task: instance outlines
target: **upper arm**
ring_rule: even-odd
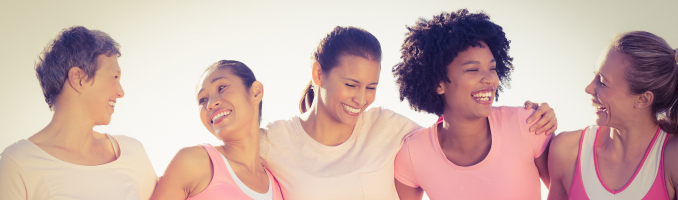
[[[671,200],[676,198],[676,192],[678,189],[678,184],[676,184],[678,181],[678,159],[664,159],[664,167],[666,182],[667,191]],[[674,158],[678,156],[678,138],[674,135],[670,135],[669,139],[664,150],[664,158]]]
[[[394,166],[394,175],[397,181],[398,182],[413,188],[418,188],[419,186],[417,182],[416,176],[409,149],[410,144],[407,138],[396,156]]]
[[[548,153],[548,159],[547,163],[550,181],[550,185],[548,199],[568,199],[568,191],[574,177],[575,167],[578,154],[579,144],[581,136],[582,130],[576,130],[578,131],[563,132],[554,137],[550,145]]]
[[[547,163],[548,159],[549,149],[550,143],[552,138],[549,138],[548,142],[545,149],[539,157],[534,159],[535,164],[539,172],[539,175],[543,182],[547,188],[550,188],[550,181],[548,165]]]
[[[212,172],[211,162],[207,153],[202,147],[196,146],[181,149],[172,160],[165,171],[164,175],[160,179],[151,199],[179,199],[183,200],[190,196],[197,194],[204,189],[211,180]]]
[[[408,186],[402,183],[397,179],[395,181],[395,185],[398,195],[401,200],[421,200],[423,196],[423,192],[422,188],[419,187],[415,188]]]
[[[16,162],[9,157],[4,154],[0,159],[0,199],[27,199],[27,191],[22,170]]]
[[[530,123],[526,122],[528,117],[536,111],[531,109],[530,110],[526,110],[522,108],[513,108],[518,110],[518,122],[516,122],[520,124],[520,132],[524,137],[526,142],[529,146],[533,155],[533,158],[537,159],[543,156],[545,161],[548,155],[544,156],[545,152],[546,152],[551,140],[552,134],[546,135],[548,134],[536,134],[529,131],[530,127],[537,122],[536,120]]]

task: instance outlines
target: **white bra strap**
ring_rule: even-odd
[[[118,148],[118,144],[115,138],[109,135],[110,134],[105,134],[111,142],[113,148],[115,153],[116,159],[120,157],[120,152]]]

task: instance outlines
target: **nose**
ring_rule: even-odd
[[[214,97],[210,97],[208,101],[207,110],[210,111],[214,109],[214,108],[219,106],[221,102],[222,101],[218,98]]]
[[[485,74],[481,80],[482,83],[494,84],[494,83],[498,82],[498,76],[496,71],[494,70],[488,70]]]
[[[364,87],[363,89],[357,90],[354,94],[353,98],[352,99],[354,103],[358,104],[358,105],[361,109],[366,103],[366,90]]]
[[[124,97],[125,93],[120,83],[118,82],[117,92],[118,98],[120,98]]]
[[[596,95],[595,92],[595,85],[596,79],[594,76],[594,78],[585,88],[585,92],[589,94],[594,96]]]

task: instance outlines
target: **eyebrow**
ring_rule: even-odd
[[[210,80],[210,83],[213,83],[217,81],[217,80],[224,79],[229,79],[226,77],[216,77],[218,78],[214,78],[211,82]],[[199,94],[205,89],[203,88],[199,90],[198,93]]]
[[[354,81],[352,82],[360,83],[360,81],[354,79],[348,78],[342,78],[342,79],[347,80]],[[379,83],[377,82],[374,82],[369,84],[367,85],[375,85]]]
[[[467,61],[461,65],[474,64],[480,64],[480,62],[475,60],[471,60]],[[489,62],[492,63],[494,63],[492,62],[496,63],[496,61],[497,60],[493,59]]]

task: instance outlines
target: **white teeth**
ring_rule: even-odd
[[[108,104],[113,107],[115,107],[115,102],[111,101],[108,101]]]
[[[219,113],[212,118],[212,123],[213,123],[218,120],[218,119],[227,115],[231,113],[231,111],[225,111],[227,112],[223,112]]]
[[[471,95],[478,100],[483,101],[488,101],[492,96],[491,92],[479,92],[481,93],[476,93]]]
[[[343,104],[342,105],[344,108],[345,109],[350,112],[353,113],[357,113],[361,110],[359,109],[350,107],[350,106]]]
[[[604,105],[597,103],[593,102],[592,105],[596,110],[598,112],[602,111],[606,111],[606,107]]]

